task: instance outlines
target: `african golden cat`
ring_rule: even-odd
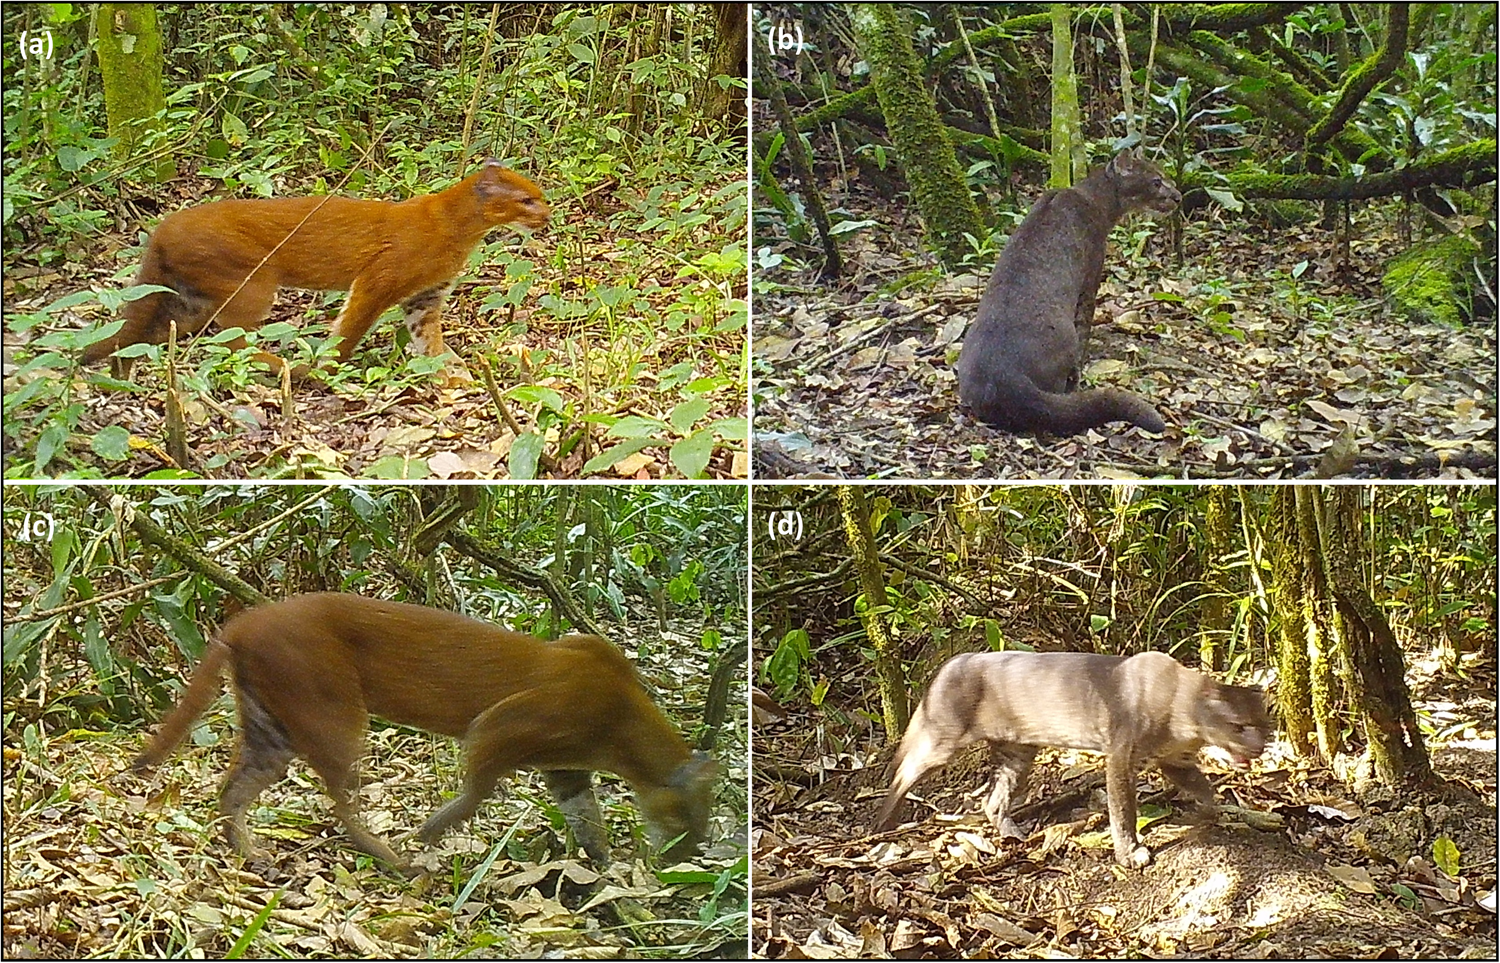
[[[551,213],[535,183],[489,159],[472,176],[443,191],[398,202],[329,197],[223,200],[181,210],[166,217],[153,232],[134,283],[164,285],[176,293],[156,292],[129,303],[121,310],[126,320],[117,334],[87,347],[81,360],[95,363],[127,345],[166,343],[173,319],[181,337],[199,332],[214,316],[217,328],[257,329],[266,318],[279,287],[350,291],[349,297],[333,324],[338,362],[346,362],[363,336],[389,306],[401,304],[414,353],[438,356],[445,352],[440,314],[455,277],[464,270],[468,257],[489,230],[512,221],[539,229]],[[113,364],[118,375],[127,377],[133,359],[116,357]],[[256,357],[278,372],[282,363],[274,356],[260,351]]]
[[[960,654],[940,667],[904,734],[892,766],[892,783],[878,815],[878,829],[895,827],[905,795],[926,772],[946,764],[958,751],[981,741],[989,745],[995,775],[983,809],[1000,836],[1025,836],[1009,816],[1013,801],[1023,792],[1038,747],[1054,746],[1106,752],[1108,808],[1116,862],[1137,869],[1150,862],[1151,854],[1138,837],[1136,782],[1143,765],[1152,762],[1199,806],[1213,806],[1215,791],[1194,761],[1200,748],[1213,745],[1227,751],[1238,767],[1244,768],[1265,749],[1272,729],[1260,689],[1224,684],[1184,666],[1165,653],[1147,651],[1127,658],[1087,653],[1035,653],[1007,651]]]
[[[1043,194],[1003,248],[964,342],[956,368],[960,397],[982,420],[1006,431],[1071,435],[1121,420],[1160,434],[1167,426],[1154,406],[1140,395],[1114,388],[1076,389],[1085,363],[1108,237],[1116,222],[1132,211],[1170,212],[1179,204],[1182,195],[1156,166],[1134,153],[1124,152],[1071,188]]]
[[[417,835],[427,844],[473,813],[501,779],[519,768],[540,770],[579,842],[594,861],[607,862],[610,853],[589,773],[597,769],[623,776],[668,860],[690,855],[706,837],[717,765],[704,754],[693,752],[647,695],[630,661],[610,643],[595,636],[569,636],[550,643],[438,609],[334,593],[303,594],[250,609],[230,618],[209,646],[179,702],[132,768],[138,770],[160,764],[218,693],[220,671],[231,665],[240,718],[239,745],[219,799],[230,843],[244,855],[254,851],[244,812],[260,792],[282,776],[291,758],[302,755],[321,776],[354,846],[403,871],[407,865],[359,820],[356,790],[369,715],[459,738],[466,746],[465,790],[428,819]]]

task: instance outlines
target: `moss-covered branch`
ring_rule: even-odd
[[[127,489],[117,489],[96,485],[85,485],[84,488],[97,503],[111,511],[136,533],[144,545],[158,548],[185,568],[206,578],[218,585],[246,606],[258,605],[268,601],[267,597],[235,574],[203,553],[196,547],[164,529],[126,497]]]
[[[1004,134],[999,139],[949,127],[945,129],[955,145],[970,147],[988,156],[1008,157],[1012,164],[1018,163],[1045,168],[1050,162],[1049,154],[1045,151],[1032,148]]]
[[[1496,140],[1486,139],[1434,155],[1404,168],[1360,177],[1333,177],[1307,174],[1293,175],[1246,173],[1229,173],[1222,184],[1241,197],[1262,199],[1343,200],[1394,196],[1423,187],[1468,187],[1497,179]],[[1180,185],[1185,191],[1194,187],[1219,186],[1206,180],[1196,181],[1189,176],[1183,176]]]
[[[1157,58],[1162,65],[1189,79],[1203,90],[1222,89],[1224,95],[1244,104],[1290,133],[1310,128],[1318,116],[1313,106],[1317,96],[1289,76],[1258,57],[1206,32],[1197,31],[1188,38],[1190,47],[1165,42],[1158,47]],[[1331,146],[1348,161],[1363,160],[1367,165],[1378,169],[1389,164],[1389,155],[1376,141],[1361,132],[1345,129],[1332,138]],[[1252,88],[1238,82],[1246,76],[1265,82]]]
[[[1334,85],[1325,72],[1299,51],[1287,45],[1274,29],[1267,27],[1261,30],[1261,40],[1287,68],[1296,79],[1305,86],[1309,85],[1320,90],[1330,90]]]
[[[487,566],[497,573],[515,582],[541,590],[576,630],[584,633],[605,636],[603,629],[589,617],[572,598],[569,592],[544,570],[518,562],[503,555],[462,530],[450,529],[445,534],[445,541],[455,549]]]
[[[1229,34],[1282,21],[1306,3],[1247,3],[1243,4],[1170,4],[1161,6],[1161,31],[1164,36],[1181,35],[1197,30]],[[1051,14],[1044,12],[1014,17],[971,34],[970,43],[976,50],[1022,34],[1051,31]],[[1096,29],[1107,32],[1112,19],[1112,9],[1108,4],[1080,8],[1073,17],[1076,33],[1091,33]],[[962,45],[953,44],[933,57],[931,66],[934,71],[942,69],[962,55]],[[1123,19],[1127,31],[1146,30],[1150,20],[1136,15],[1126,8]]]
[[[703,730],[696,747],[702,752],[712,752],[716,747],[718,736],[727,718],[731,685],[738,681],[742,685],[747,676],[748,643],[742,641],[721,654],[716,664],[705,699],[703,714]]]
[[[1389,4],[1388,30],[1385,44],[1365,61],[1349,72],[1339,96],[1332,108],[1307,134],[1304,150],[1311,151],[1341,131],[1371,90],[1394,73],[1404,60],[1406,49],[1408,18],[1408,4]]]

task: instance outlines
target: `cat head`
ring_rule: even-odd
[[[509,223],[518,223],[534,229],[544,227],[552,213],[537,185],[522,175],[503,167],[500,161],[490,158],[485,161],[480,171],[472,176],[473,189],[480,200],[482,214],[486,223],[493,226]]]
[[[1251,760],[1263,752],[1269,740],[1271,729],[1270,719],[1266,710],[1264,693],[1258,688],[1214,683],[1205,700],[1201,703],[1200,718],[1204,739],[1227,752],[1238,768],[1247,768]]]
[[[1108,174],[1116,183],[1122,207],[1126,210],[1148,210],[1160,213],[1169,213],[1176,209],[1181,200],[1181,193],[1156,165],[1142,157],[1138,151],[1130,150],[1116,155],[1109,163],[1107,169]]]
[[[637,803],[645,816],[655,845],[659,847],[667,846],[662,855],[671,862],[690,858],[707,839],[715,783],[720,771],[718,765],[704,753],[694,752],[689,760],[681,764],[670,776],[664,785],[657,787],[637,786]]]

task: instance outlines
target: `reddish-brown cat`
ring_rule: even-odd
[[[293,756],[303,756],[321,776],[354,846],[404,870],[406,863],[359,819],[356,786],[369,715],[463,739],[468,763],[463,792],[427,820],[418,835],[428,843],[473,814],[499,781],[520,768],[540,770],[580,845],[598,862],[609,859],[607,836],[591,784],[592,770],[614,771],[628,782],[658,844],[672,860],[690,855],[706,837],[718,766],[704,754],[693,752],[649,697],[629,660],[608,641],[594,636],[569,636],[551,643],[438,609],[334,593],[302,594],[244,611],[227,621],[207,649],[180,701],[132,768],[155,767],[186,736],[194,720],[219,693],[222,668],[231,666],[241,721],[237,753],[219,800],[231,844],[247,855],[254,851],[245,812],[261,791],[280,779]]]
[[[471,253],[490,229],[512,222],[539,229],[551,212],[536,184],[490,159],[472,176],[441,192],[398,202],[331,197],[223,200],[188,208],[165,217],[150,238],[135,284],[162,284],[174,293],[154,292],[123,307],[125,322],[119,333],[84,350],[83,362],[96,362],[131,344],[167,342],[173,319],[181,337],[199,332],[213,319],[218,328],[256,329],[264,322],[279,287],[351,292],[333,324],[337,360],[346,362],[363,336],[389,306],[401,304],[415,353],[437,356],[445,353],[440,310]],[[113,358],[116,374],[128,376],[132,358]],[[263,351],[256,356],[277,371],[282,362]]]

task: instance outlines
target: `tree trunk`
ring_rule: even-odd
[[[897,8],[883,4],[864,3],[855,6],[850,15],[859,46],[870,65],[871,80],[914,201],[924,223],[927,240],[947,267],[957,266],[970,251],[965,235],[978,238],[982,233],[980,217],[936,108],[932,90],[925,82],[911,42],[911,29]]]
[[[746,48],[748,4],[742,3],[724,3],[712,5],[715,28],[700,98],[700,114],[706,119],[718,120],[724,130],[738,130],[745,125],[745,90],[739,85],[723,86],[714,78],[722,76],[745,79],[747,75]]]
[[[1359,494],[1363,491],[1373,497],[1372,490],[1338,485],[1326,490],[1323,526],[1330,581],[1350,665],[1349,674],[1356,712],[1362,725],[1376,778],[1385,785],[1407,788],[1427,787],[1432,781],[1431,767],[1404,679],[1404,660],[1398,643],[1384,615],[1364,587],[1349,546],[1359,544]]]
[[[97,51],[104,91],[110,136],[120,139],[113,152],[117,159],[125,159],[137,153],[136,147],[148,131],[146,123],[165,107],[162,85],[163,58],[155,8],[152,4],[102,3],[96,12]],[[170,156],[164,153],[155,162],[144,169],[145,177],[158,183],[175,175],[175,167]]]
[[[756,73],[755,82],[758,93],[767,99],[783,135],[783,151],[799,182],[807,212],[818,232],[822,244],[824,261],[818,276],[825,280],[836,279],[844,273],[842,260],[812,164],[777,78],[771,69],[765,51],[757,51],[753,61]],[[764,191],[784,197],[775,183],[770,164],[759,161],[763,166],[759,183]],[[778,205],[790,224],[797,214],[788,200]]]
[[[1282,629],[1280,700],[1284,731],[1301,752],[1309,748],[1307,717],[1310,711],[1318,751],[1326,761],[1348,748],[1338,725],[1345,707],[1361,726],[1376,779],[1390,786],[1415,787],[1431,783],[1431,769],[1404,680],[1404,660],[1392,630],[1361,580],[1350,546],[1359,542],[1359,489],[1348,486],[1300,486],[1278,488],[1271,506],[1275,580],[1275,613]]]
[[[1306,562],[1299,549],[1294,488],[1280,485],[1273,494],[1268,512],[1267,541],[1274,574],[1270,587],[1271,616],[1279,630],[1278,649],[1279,684],[1277,688],[1277,699],[1283,732],[1298,754],[1309,755],[1315,751],[1308,645],[1308,626],[1301,600]]]
[[[898,740],[906,728],[910,710],[902,666],[882,620],[888,604],[884,578],[871,524],[868,506],[861,487],[844,485],[838,488],[838,500],[847,539],[860,581],[863,603],[860,613],[867,637],[875,653],[875,676],[880,694],[884,724],[888,743]]]
[[[1310,661],[1311,709],[1320,753],[1324,759],[1331,759],[1344,747],[1335,710],[1342,699],[1337,675],[1340,627],[1330,591],[1322,537],[1319,530],[1321,519],[1321,490],[1311,486],[1297,486],[1294,490],[1294,516],[1296,528],[1296,551],[1301,561],[1301,577],[1298,589],[1298,604],[1302,612],[1306,636],[1307,655]]]
[[[1232,490],[1227,484],[1208,487],[1204,524],[1207,546],[1202,575],[1205,587],[1205,602],[1199,629],[1199,651],[1201,667],[1214,672],[1222,671],[1224,641],[1230,638],[1231,626],[1229,600],[1235,593],[1224,561],[1233,553],[1236,505]]]
[[[1087,174],[1087,159],[1079,136],[1080,122],[1073,58],[1070,7],[1066,4],[1053,4],[1051,8],[1053,44],[1052,71],[1051,171],[1049,186],[1055,189],[1067,188]]]

